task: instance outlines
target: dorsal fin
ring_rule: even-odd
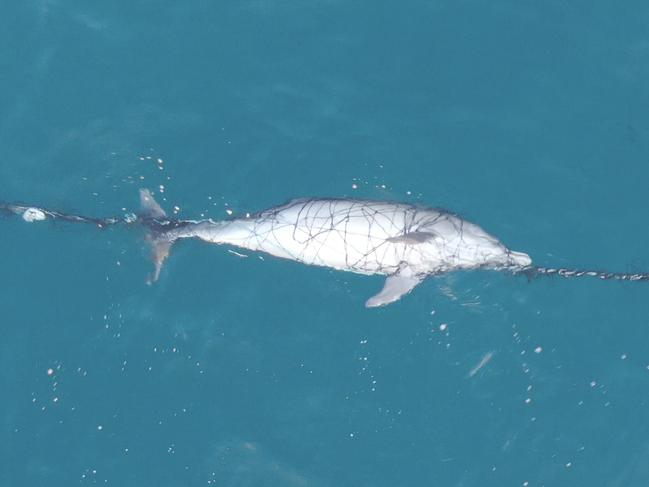
[[[150,190],[143,188],[140,191],[140,215],[144,217],[153,218],[166,218],[166,213],[159,204],[158,204]]]
[[[414,231],[397,236],[386,239],[389,242],[393,243],[416,244],[420,244],[432,239],[436,236],[433,232],[419,231]]]

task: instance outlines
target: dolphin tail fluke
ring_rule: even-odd
[[[167,219],[167,214],[158,203],[149,189],[143,188],[139,190],[140,200],[140,215],[145,218],[154,219]]]
[[[151,257],[154,264],[154,271],[148,278],[147,283],[151,284],[157,281],[164,263],[170,253],[172,245],[176,239],[173,234],[163,229],[163,224],[168,221],[166,213],[155,199],[150,190],[146,189],[140,189],[140,217],[145,220],[147,228],[146,240],[149,245],[151,253]]]
[[[152,284],[157,281],[164,263],[170,253],[174,240],[169,239],[162,237],[154,237],[149,234],[147,240],[151,249],[151,257],[154,264],[154,270],[147,280],[147,284]]]

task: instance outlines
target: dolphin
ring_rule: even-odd
[[[377,274],[387,276],[383,289],[366,301],[366,307],[376,307],[394,302],[409,292],[428,276],[461,269],[490,268],[494,269],[521,268],[531,265],[531,259],[527,254],[510,250],[480,227],[446,211],[418,207],[410,204],[365,200],[322,198],[296,199],[249,217],[217,222],[205,221],[170,229],[157,237],[153,245],[164,250],[156,256],[156,279],[169,245],[179,239],[196,238],[213,244],[225,244],[253,251],[260,251],[277,257],[289,259],[305,264],[320,266],[367,275]],[[143,207],[153,208],[154,213],[162,217],[151,194],[142,191]]]
[[[148,282],[156,282],[174,243],[188,238],[260,252],[310,265],[320,266],[367,275],[386,275],[383,289],[366,301],[365,306],[371,308],[387,305],[400,299],[428,277],[459,270],[483,269],[525,274],[529,277],[541,275],[559,275],[565,277],[591,276],[606,279],[637,281],[649,279],[649,273],[619,273],[533,266],[531,257],[526,253],[511,250],[481,227],[445,210],[421,207],[413,204],[370,200],[335,198],[300,198],[246,217],[220,221],[206,220],[182,220],[170,218],[147,189],[140,189],[141,212],[137,215],[129,214],[124,217],[102,219],[69,214],[32,206],[0,204],[0,212],[19,215],[26,221],[33,222],[50,219],[94,224],[101,228],[117,224],[141,224],[146,230],[146,238],[150,245],[155,269]]]

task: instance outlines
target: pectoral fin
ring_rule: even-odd
[[[383,289],[376,295],[366,301],[366,307],[374,307],[383,306],[396,301],[409,292],[422,281],[425,276],[414,274],[409,267],[403,266],[394,274],[387,277]]]

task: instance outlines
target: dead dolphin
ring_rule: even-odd
[[[426,208],[411,204],[368,200],[329,198],[310,198],[296,199],[253,215],[221,221],[205,220],[182,220],[170,218],[147,189],[141,189],[140,193],[141,211],[139,215],[102,219],[64,213],[39,207],[0,203],[0,213],[20,215],[25,221],[60,220],[94,224],[102,228],[118,224],[139,224],[145,227],[155,266],[151,282],[158,279],[163,264],[175,242],[181,239],[195,238],[211,243],[229,245],[313,265],[369,275],[376,274],[387,276],[382,291],[365,301],[366,307],[376,307],[392,303],[408,293],[427,277],[458,270],[485,269],[522,273],[530,277],[541,275],[559,275],[565,277],[591,276],[606,279],[637,281],[649,279],[649,273],[622,273],[533,266],[529,254],[511,250],[479,226],[445,210]]]

